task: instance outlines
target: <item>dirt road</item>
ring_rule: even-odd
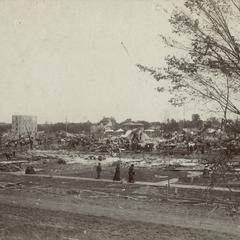
[[[173,226],[169,226],[143,222],[122,220],[113,220],[107,217],[98,217],[90,215],[85,215],[60,211],[47,210],[36,208],[19,207],[12,205],[0,204],[1,218],[0,222],[1,232],[0,239],[22,239],[26,240],[39,239],[57,239],[62,240],[69,239],[74,240],[78,239],[85,240],[128,240],[132,239],[141,240],[141,239],[146,240],[156,239],[163,240],[178,240],[207,239],[211,240],[216,239],[224,240],[225,239],[234,240],[239,238],[226,234],[222,234],[214,232],[196,230],[194,229],[181,228]]]
[[[125,195],[115,195],[109,194],[109,188],[115,189],[118,193],[120,190],[120,184],[116,185],[98,182],[76,181],[66,179],[62,182],[58,180],[46,179],[26,178],[19,176],[1,176],[0,180],[11,180],[12,187],[0,189],[0,212],[1,216],[0,223],[1,239],[101,239],[181,239],[187,240],[194,239],[239,239],[240,233],[239,219],[209,217],[205,214],[195,216],[189,209],[180,208],[176,206],[160,206],[146,198],[142,201],[129,195],[130,191],[140,190],[135,186],[131,187]],[[167,207],[172,209],[168,211],[163,209]],[[14,186],[14,183],[19,183],[20,180],[21,184]],[[178,211],[181,209],[182,213]]]

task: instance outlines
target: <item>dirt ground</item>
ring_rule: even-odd
[[[90,165],[85,165],[80,163],[62,164],[58,164],[58,158],[46,156],[47,157],[37,157],[35,161],[31,161],[30,164],[36,168],[40,170],[39,173],[44,174],[48,174],[70,176],[74,176],[94,178],[96,177],[96,166],[99,162],[97,159],[92,161]],[[187,173],[179,171],[167,171],[162,167],[158,166],[150,167],[141,167],[135,166],[136,174],[136,180],[141,181],[158,182],[170,178],[182,178],[186,177]],[[112,163],[106,165],[105,160],[101,161],[102,163],[102,172],[101,177],[107,179],[113,179],[116,163],[118,161],[122,159],[127,158],[133,159],[133,162],[125,163],[124,165],[124,160],[121,166],[121,178],[126,179],[128,178],[128,174],[127,174],[130,163],[134,163],[137,159],[141,161],[141,159],[149,159],[150,163],[152,159],[160,158],[154,154],[154,155],[146,153],[145,155],[132,153],[132,154],[127,153],[120,158],[116,157]],[[68,160],[72,158],[74,159],[74,155],[78,155],[83,159],[90,155],[99,156],[99,154],[85,154],[74,151],[70,151],[66,156]],[[167,156],[163,157],[164,161],[168,163],[169,159]]]
[[[0,239],[104,239],[164,239],[168,240],[177,239],[183,240],[198,239],[239,239],[240,233],[238,230],[239,226],[240,218],[228,216],[224,208],[213,205],[193,204],[184,204],[177,202],[167,202],[162,200],[161,195],[161,190],[155,187],[137,186],[133,184],[125,184],[106,182],[79,181],[68,179],[61,180],[59,179],[27,176],[18,176],[6,174],[1,174],[0,179],[1,186],[0,191]]]
[[[57,164],[57,158],[37,158],[22,166],[23,170],[29,164],[39,170],[35,176],[21,175],[0,172],[0,239],[64,239],[95,239],[99,240],[116,239],[134,239],[138,240],[145,239],[181,240],[226,239],[239,239],[240,233],[240,215],[229,216],[228,208],[220,200],[231,201],[228,194],[214,192],[214,200],[219,199],[218,203],[211,202],[206,203],[204,191],[180,189],[177,193],[173,189],[169,190],[164,187],[143,186],[135,184],[128,184],[124,181],[120,183],[112,182],[70,179],[68,176],[95,178],[95,166],[88,166],[76,163],[72,164]],[[183,180],[186,176],[186,172],[179,172],[167,171],[157,167],[147,169],[136,167],[136,181],[157,182],[175,177]],[[114,176],[115,165],[103,166],[102,178],[110,179]],[[127,166],[121,166],[121,178],[127,178]],[[37,174],[50,174],[50,177],[41,177]],[[53,178],[54,175],[66,176],[66,178]],[[240,197],[238,193],[231,197],[235,199]],[[23,155],[18,159],[24,159]]]
[[[143,222],[136,221],[116,220],[113,221],[111,218],[85,215],[80,214],[68,213],[61,211],[46,210],[35,208],[19,207],[5,204],[1,204],[0,207],[1,216],[0,225],[1,230],[0,239],[22,239],[26,240],[39,239],[75,239],[98,240],[117,240],[121,239],[126,240],[135,239],[137,240],[142,239],[151,240],[149,239],[170,240],[168,239],[174,240],[207,239],[211,240],[215,239],[222,240],[228,239],[230,240],[237,239],[237,237],[226,234],[208,231],[183,228]]]
[[[34,161],[30,161],[30,164],[40,171],[37,173],[42,174],[69,176],[83,177],[90,178],[96,178],[96,167],[98,160],[92,161],[91,165],[85,165],[80,163],[62,164],[58,164],[58,158],[54,157],[52,158],[46,157],[44,158],[40,157]],[[159,166],[149,167],[143,167],[135,166],[135,173],[136,171],[135,179],[136,181],[157,182],[163,181],[169,179],[175,178],[179,179],[178,183],[189,184],[202,185],[206,186],[210,184],[210,179],[202,178],[195,178],[191,183],[191,179],[187,177],[189,171],[170,171],[164,168]],[[181,197],[190,198],[200,198],[204,199],[209,198],[209,192],[183,189],[179,189],[177,194]],[[115,163],[105,165],[104,159],[102,162],[102,169],[101,178],[108,179],[112,180],[114,175],[115,169]],[[239,197],[239,194],[231,193],[226,193],[222,192],[220,193],[214,193],[210,198],[212,200],[216,199],[218,201],[225,201],[230,198],[235,199]],[[125,179],[127,182],[128,174],[128,165],[122,163],[121,168],[121,179]],[[128,158],[132,158],[134,160],[141,158],[143,154],[134,154],[130,155],[129,153],[122,157]],[[145,158],[156,158],[156,156],[153,157],[152,154],[145,154]],[[77,153],[73,151],[69,152],[69,156],[73,156]],[[79,154],[84,158],[90,154]],[[164,156],[163,160],[164,158],[168,165],[168,157]],[[170,194],[174,194],[174,189],[168,192]],[[165,195],[166,193],[165,188],[161,193]],[[117,157],[115,161],[119,161]],[[161,155],[157,157],[162,158]],[[226,186],[222,185],[218,185],[221,186]]]

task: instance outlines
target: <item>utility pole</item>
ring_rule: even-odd
[[[183,115],[184,119],[184,124],[185,122],[185,109],[186,111],[185,107],[185,103],[184,102],[183,109],[183,113],[184,117]]]
[[[68,127],[67,124],[67,116],[66,118],[66,123],[65,127],[66,135],[68,130],[67,127]]]

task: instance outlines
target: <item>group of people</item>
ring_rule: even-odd
[[[14,149],[12,152],[8,151],[5,152],[6,160],[11,160],[11,157],[15,157],[16,155],[16,153]]]
[[[21,138],[17,140],[13,140],[9,141],[6,142],[3,147],[8,151],[11,151],[9,150],[13,149],[13,151],[17,150],[19,145],[21,150],[22,150],[24,146],[28,146],[29,145],[31,151],[33,148],[33,138],[31,137],[28,138]]]
[[[130,183],[134,183],[135,181],[135,173],[134,164],[131,164],[128,170],[128,182]],[[120,163],[117,163],[115,170],[114,176],[113,177],[113,181],[119,181],[121,180],[120,173]],[[96,168],[97,177],[95,178],[100,179],[101,177],[102,168],[101,163],[98,163],[97,167]]]
[[[9,141],[5,143],[2,149],[3,149],[4,153],[5,156],[7,161],[10,160],[12,159],[10,158],[15,158],[16,154],[16,153],[18,150],[18,144],[20,147],[21,152],[23,148],[23,147],[29,145],[31,150],[33,149],[33,139],[31,138],[30,137],[28,141],[21,139],[14,141]]]

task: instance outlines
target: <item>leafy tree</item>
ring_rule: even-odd
[[[165,123],[164,130],[167,132],[172,132],[177,131],[179,130],[179,126],[178,122],[174,119],[168,119],[166,125]]]
[[[193,126],[192,121],[188,120],[180,120],[179,122],[179,126],[182,128],[192,128]]]
[[[193,127],[194,127],[198,128],[202,126],[203,121],[201,119],[199,114],[192,114],[192,121]]]
[[[239,0],[185,0],[185,5],[184,10],[177,7],[169,20],[173,28],[173,32],[183,41],[172,40],[162,36],[163,39],[168,46],[180,49],[185,53],[186,57],[168,56],[166,59],[167,66],[163,68],[157,68],[147,67],[140,64],[137,65],[140,70],[149,72],[157,81],[160,81],[159,91],[163,91],[165,85],[162,80],[165,80],[170,85],[169,90],[172,94],[170,102],[177,106],[181,105],[188,100],[201,99],[206,103],[212,102],[221,110],[226,120],[228,111],[239,115],[240,111],[237,104],[240,82],[240,61],[239,38],[240,4]]]
[[[1,134],[5,132],[6,132],[11,129],[11,124],[5,123],[0,123],[0,134]]]
[[[201,121],[200,115],[198,114],[192,114],[192,120],[193,122],[197,122]]]
[[[103,119],[97,124],[103,124],[103,126],[104,126],[110,123],[114,126],[118,124],[117,123],[115,119],[116,118],[110,117],[103,117]]]
[[[90,133],[90,129],[92,124],[91,122],[84,122],[82,123],[68,123],[67,128],[68,132],[71,133],[78,133],[82,132],[86,134],[88,134]],[[66,123],[56,123],[54,124],[46,123],[44,124],[40,124],[38,125],[38,129],[41,131],[43,131],[51,133],[56,132],[62,130],[60,131],[65,131],[66,129]]]
[[[211,117],[207,119],[206,124],[210,127],[220,127],[221,126],[221,122],[215,117]]]

